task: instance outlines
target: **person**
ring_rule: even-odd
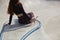
[[[18,2],[21,0],[11,0],[9,1],[8,12],[9,16],[10,14],[9,21],[8,25],[10,25],[12,20],[12,18],[14,14],[17,15],[18,19],[18,22],[21,24],[28,24],[32,22],[33,22],[34,18],[34,14],[31,12],[27,14],[23,8],[23,6],[21,2]]]

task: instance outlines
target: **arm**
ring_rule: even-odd
[[[9,23],[8,23],[10,26],[12,19],[13,15],[10,15],[9,19]]]

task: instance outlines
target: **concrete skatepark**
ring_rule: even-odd
[[[60,31],[60,3],[59,0],[58,1],[55,0],[55,1],[54,0],[53,1],[52,0],[50,1],[50,0],[21,0],[21,1],[26,12],[28,13],[28,12],[31,12],[32,11],[35,14],[35,16],[38,16],[38,18],[37,19],[41,22],[42,25],[41,25],[41,28],[39,29],[30,35],[29,37],[26,38],[26,40],[60,40],[60,32],[59,31]],[[36,26],[37,24],[35,25],[35,24],[32,25],[28,27],[23,27],[18,29],[19,29],[13,30],[13,28],[15,28],[14,26],[13,28],[11,27],[12,28],[12,31],[10,31],[8,30],[8,31],[6,31],[3,33],[3,37],[2,38],[3,40],[20,40],[23,35],[26,34],[30,30]],[[0,0],[0,32],[2,30],[4,22],[6,24],[8,21],[7,20],[9,19],[9,15],[7,14],[7,7],[8,7],[9,0]],[[17,19],[16,15],[14,15],[13,20],[14,21],[14,19]],[[9,27],[6,27],[8,29]],[[14,22],[11,22],[14,23]],[[7,21],[7,22],[6,21]]]

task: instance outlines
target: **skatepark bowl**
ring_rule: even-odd
[[[7,24],[9,19],[9,14],[8,16],[7,11],[9,0],[0,0],[0,40],[60,40],[60,0],[20,0],[23,5],[23,7],[26,12],[26,13],[33,12],[36,18],[37,15],[38,17],[35,22],[34,24],[34,22],[30,24],[25,25],[19,24],[17,20],[17,16],[15,14],[13,17],[12,21],[12,25],[4,25]]]

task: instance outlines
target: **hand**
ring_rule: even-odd
[[[36,18],[32,18],[30,21],[35,23],[35,20],[39,17],[37,16]]]
[[[29,21],[36,23],[35,22],[35,20],[37,19],[33,18]]]

